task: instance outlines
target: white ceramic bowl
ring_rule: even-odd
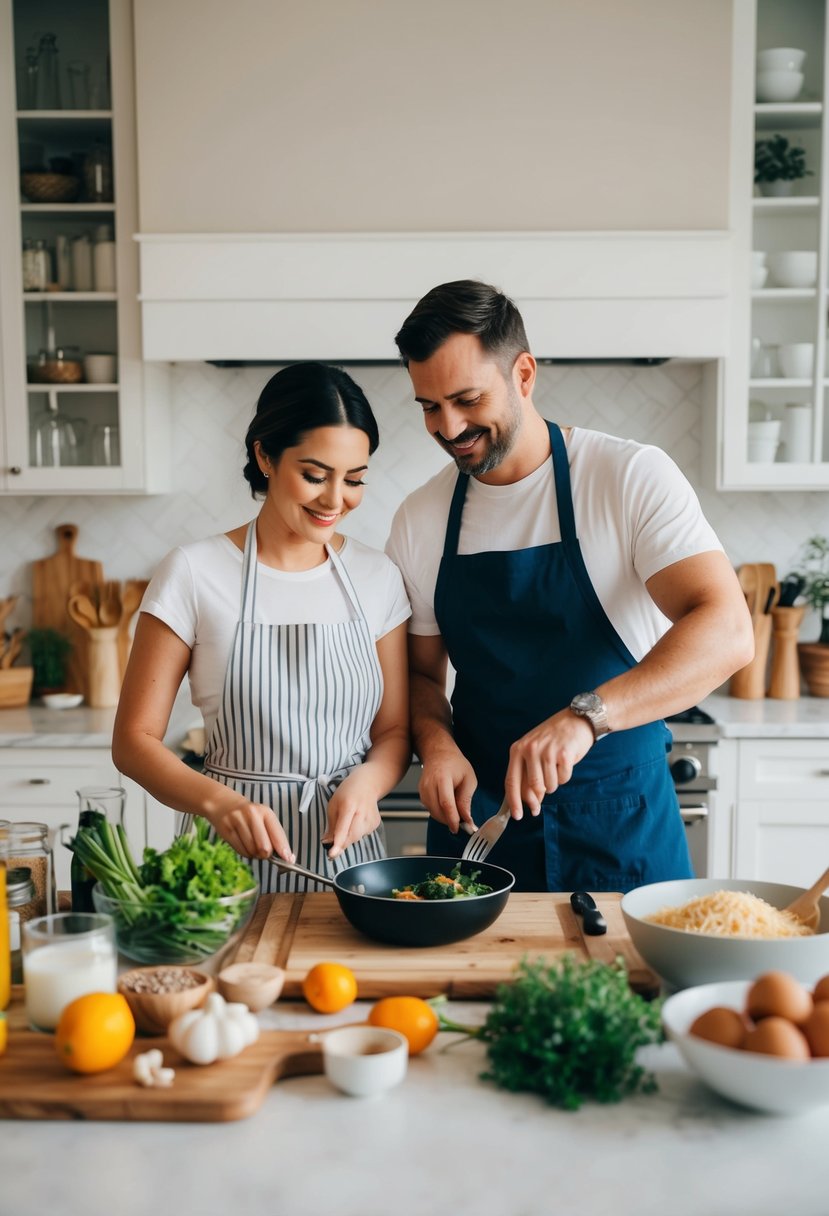
[[[737,1103],[765,1112],[787,1115],[802,1114],[829,1104],[829,1058],[798,1061],[781,1060],[758,1053],[723,1047],[688,1034],[689,1029],[698,1015],[717,1005],[743,1010],[750,983],[740,981],[708,984],[687,989],[668,998],[662,1008],[663,1025],[668,1036],[677,1046],[689,1068],[717,1093]]]
[[[817,252],[812,250],[790,250],[768,254],[767,263],[773,285],[786,288],[809,288],[815,285],[817,274]]]
[[[688,932],[651,923],[646,918],[666,907],[677,907],[696,897],[722,890],[750,892],[778,908],[784,908],[802,893],[803,888],[763,881],[709,878],[679,880],[638,887],[624,895],[621,904],[623,916],[633,944],[647,964],[666,982],[677,989],[719,981],[742,979],[750,980],[766,971],[777,970],[789,972],[803,983],[812,984],[829,972],[829,897],[820,898],[821,920],[818,933],[807,937],[769,940],[719,937]]]
[[[747,432],[749,441],[760,441],[776,443],[779,439],[782,425],[782,421],[777,419],[766,419],[755,421],[749,421],[747,425]]]
[[[395,1030],[367,1025],[352,1025],[325,1032],[321,1037],[325,1074],[334,1086],[343,1092],[356,1097],[376,1096],[399,1084],[405,1076],[408,1062],[408,1040]]]
[[[811,379],[814,365],[814,343],[802,342],[804,343],[788,343],[778,346],[778,358],[781,375],[788,379]]]
[[[756,266],[765,264],[767,256],[767,252],[762,250],[752,251],[752,264]]]
[[[54,709],[68,709],[77,707],[81,705],[83,701],[83,694],[58,693],[43,695],[41,699],[43,704],[49,708]]]
[[[768,277],[769,272],[766,266],[759,264],[753,264],[751,272],[751,286],[752,290],[759,290],[763,288]]]
[[[749,462],[766,463],[774,462],[780,444],[778,439],[753,439],[749,438],[747,442],[747,457]]]
[[[802,71],[806,56],[806,52],[800,49],[788,47],[778,47],[765,49],[757,53],[757,66],[758,72],[780,71],[787,71],[798,72]]]
[[[759,102],[787,102],[796,100],[800,94],[803,85],[804,77],[802,72],[787,70],[773,70],[769,71],[758,71],[756,79],[756,97]]]

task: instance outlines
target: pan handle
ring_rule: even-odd
[[[275,855],[273,855],[265,859],[271,864],[275,866],[282,871],[295,873],[321,883],[334,889],[336,885],[332,880],[325,876],[320,875],[315,872],[293,863],[288,862]]]

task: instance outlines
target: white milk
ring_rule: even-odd
[[[43,946],[24,955],[23,965],[26,1013],[31,1024],[42,1029],[55,1029],[64,1006],[77,997],[92,992],[112,992],[116,990],[117,968],[116,952],[109,941],[75,942],[69,941]]]

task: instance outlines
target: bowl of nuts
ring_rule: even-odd
[[[203,972],[184,966],[161,965],[135,968],[125,972],[118,979],[118,991],[124,995],[130,1007],[138,1029],[147,1035],[163,1035],[172,1021],[182,1013],[202,1005],[214,987],[214,979]]]

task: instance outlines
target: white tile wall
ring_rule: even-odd
[[[177,544],[237,525],[256,513],[241,474],[244,435],[259,392],[272,371],[264,367],[221,369],[205,364],[181,364],[173,372],[175,491],[155,497],[11,497],[0,500],[0,596],[18,592],[23,598],[13,623],[27,624],[31,587],[30,562],[55,551],[54,527],[68,521],[79,525],[78,554],[102,560],[108,578],[147,577],[164,553]],[[540,368],[535,400],[546,417],[658,444],[676,460],[697,489],[704,509],[734,564],[759,560],[774,562],[782,576],[796,560],[799,544],[814,531],[829,532],[829,495],[825,493],[716,493],[704,488],[701,464],[701,373],[699,365],[672,362],[657,368],[587,365]],[[365,390],[378,418],[382,443],[371,464],[365,500],[346,528],[368,544],[383,545],[394,509],[409,491],[435,472],[447,458],[423,430],[419,407],[413,402],[407,373],[401,368],[384,366],[347,368]]]

